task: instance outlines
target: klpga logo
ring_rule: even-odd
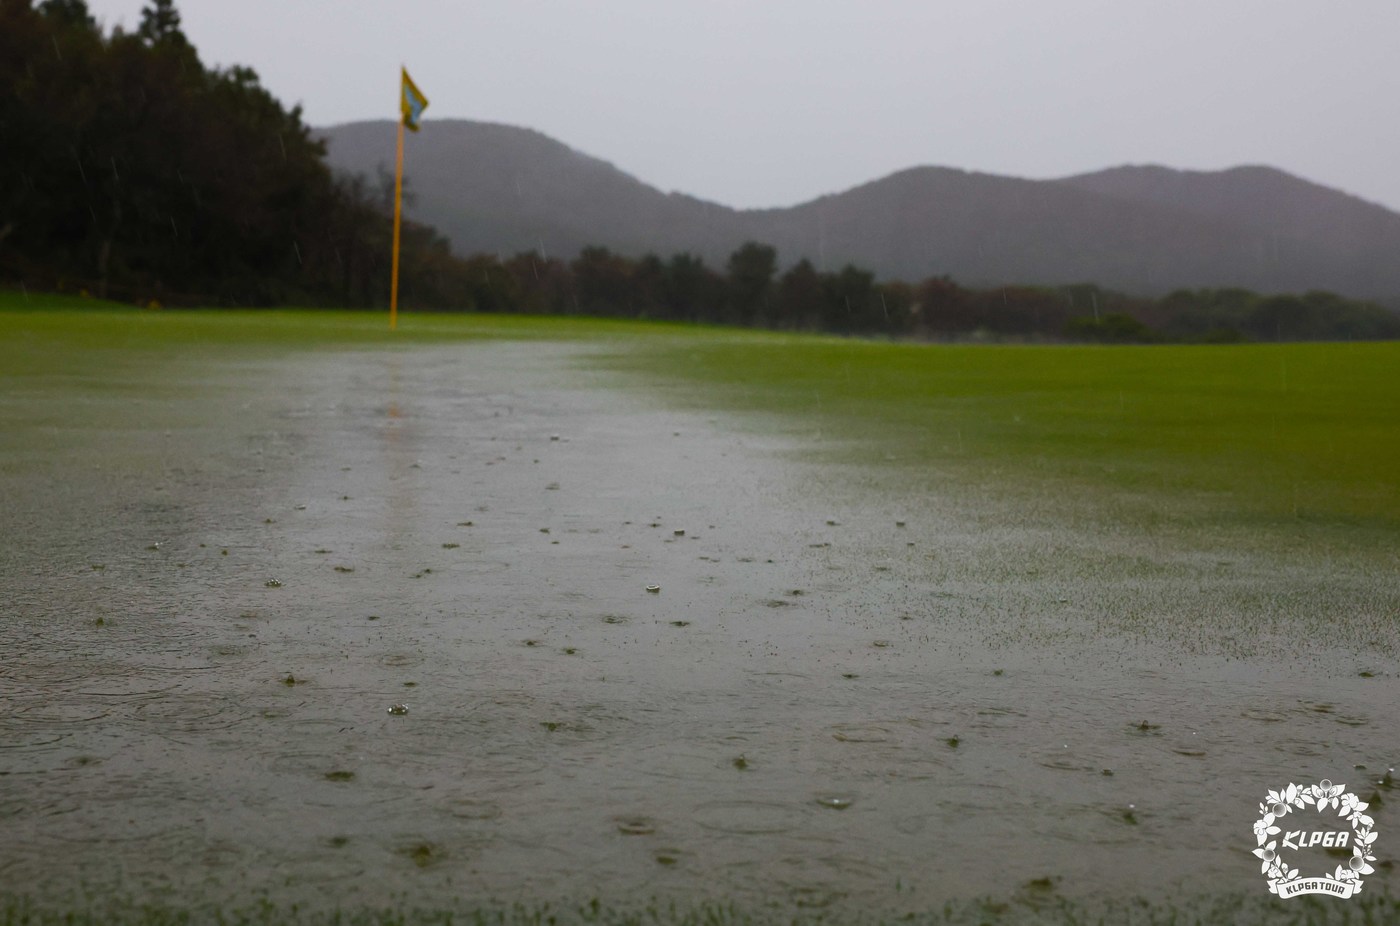
[[[1345,786],[1324,779],[1316,785],[1302,786],[1291,784],[1278,791],[1270,791],[1259,808],[1263,816],[1253,825],[1258,845],[1254,853],[1262,862],[1261,870],[1269,879],[1269,890],[1283,899],[1310,893],[1349,898],[1362,889],[1362,875],[1373,872],[1375,833],[1373,819],[1365,813],[1369,805],[1345,790]],[[1342,849],[1351,848],[1351,858],[1343,865],[1337,865],[1334,872],[1305,877],[1292,863],[1296,858],[1285,857],[1280,850],[1299,852],[1311,849]],[[1351,829],[1314,829],[1285,830],[1278,823],[1294,812],[1312,806],[1319,814],[1333,808]]]

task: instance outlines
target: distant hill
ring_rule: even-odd
[[[585,245],[601,244],[628,254],[687,250],[725,256],[744,241],[743,224],[734,210],[682,195],[662,193],[601,160],[580,153],[534,130],[495,124],[439,119],[406,140],[406,176],[417,200],[407,214],[436,227],[453,242],[454,249],[463,255],[480,252],[508,254],[540,249],[549,255],[572,259]],[[378,166],[394,169],[395,126],[390,121],[352,123],[320,131],[329,143],[330,161],[337,168],[373,175]]]
[[[718,267],[746,239],[775,245],[785,266],[805,256],[825,270],[853,262],[884,277],[917,281],[944,273],[967,285],[1096,283],[1133,294],[1158,295],[1179,288],[1238,286],[1263,292],[1329,290],[1350,296],[1400,303],[1400,214],[1268,167],[1243,167],[1217,172],[1180,171],[1154,166],[1128,166],[1057,180],[1034,181],[935,167],[914,168],[788,209],[738,210],[677,193],[665,194],[612,166],[529,129],[459,120],[435,120],[408,141],[407,176],[419,199],[407,212],[445,233],[459,253],[514,253],[531,249],[570,259],[585,245],[602,245],[628,255],[690,251]],[[394,125],[384,120],[321,129],[333,166],[363,174],[394,165]]]

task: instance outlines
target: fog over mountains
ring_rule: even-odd
[[[461,254],[536,251],[571,260],[584,245],[601,245],[630,256],[692,252],[718,268],[737,247],[749,239],[774,245],[785,267],[805,257],[824,270],[854,262],[884,278],[912,281],[945,274],[966,285],[1095,283],[1135,295],[1159,295],[1175,289],[1236,286],[1263,292],[1329,291],[1400,304],[1400,213],[1261,165],[1214,172],[1181,171],[1157,166],[1125,166],[1057,180],[1029,180],[937,167],[917,167],[788,208],[740,210],[651,187],[613,166],[529,129],[463,120],[433,120],[407,141],[406,177],[417,200],[407,208],[409,216],[437,227]],[[373,175],[377,167],[394,168],[395,126],[388,120],[352,123],[321,130],[333,167]]]

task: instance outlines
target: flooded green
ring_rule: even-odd
[[[1162,495],[1158,519],[1140,485],[1101,498],[1073,478],[1027,485],[980,466],[888,464],[829,449],[796,410],[679,394],[675,378],[618,361],[618,338],[323,345],[306,351],[245,339],[110,343],[66,336],[10,316],[0,406],[0,589],[0,891],[43,909],[79,909],[93,897],[234,909],[259,896],[281,910],[546,906],[672,910],[662,923],[721,905],[712,922],[772,915],[849,920],[951,909],[1007,922],[1112,904],[1178,910],[1235,897],[1263,916],[1338,916],[1362,901],[1270,899],[1250,831],[1267,789],[1331,778],[1373,803],[1381,862],[1365,879],[1368,897],[1394,894],[1392,799],[1400,717],[1400,563],[1389,528],[1211,516],[1208,499]]]

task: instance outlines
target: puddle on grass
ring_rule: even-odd
[[[924,909],[969,896],[1146,895],[1191,880],[1227,890],[1259,888],[1248,825],[1266,788],[1325,777],[1359,787],[1396,763],[1379,731],[1397,726],[1397,579],[1372,563],[1226,552],[1207,535],[1177,538],[1025,522],[994,495],[945,495],[936,483],[801,461],[802,444],[597,388],[572,347],[499,343],[381,354],[247,356],[123,373],[125,412],[100,383],[33,387],[31,401],[57,410],[84,401],[58,455],[41,434],[0,447],[1,510],[0,581],[9,609],[0,627],[0,872],[51,900],[71,897],[77,883],[157,895],[183,882],[211,901],[259,890],[280,901],[316,903],[330,884],[340,904],[378,904],[403,889],[427,907],[462,897],[726,897],[757,907],[779,898],[799,911]]]
[[[803,809],[798,802],[730,801],[713,801],[700,804],[693,810],[693,820],[704,829],[741,836],[767,835],[789,833],[799,828],[803,819]]]

